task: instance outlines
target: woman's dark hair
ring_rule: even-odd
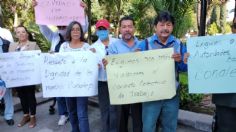
[[[175,22],[174,17],[167,11],[161,11],[157,17],[156,17],[154,21],[154,25],[157,25],[159,21],[160,22],[167,22],[167,21],[171,22],[174,26]]]
[[[125,16],[121,18],[119,22],[119,26],[121,26],[122,21],[127,20],[129,20],[133,22],[133,25],[135,25],[135,21],[134,21],[133,17],[129,16]]]
[[[71,33],[72,29],[75,24],[78,24],[80,28],[80,41],[85,41],[84,36],[83,30],[81,24],[80,23],[76,21],[72,21],[67,27],[66,31],[66,35],[65,36],[67,41],[71,41]]]
[[[24,28],[28,35],[28,40],[31,41],[35,41],[35,40],[32,34],[31,35],[31,31],[30,33],[25,26],[21,25],[20,25],[16,27],[16,29],[21,27]]]

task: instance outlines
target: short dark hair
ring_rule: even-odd
[[[165,11],[161,11],[157,17],[156,17],[154,21],[154,25],[157,25],[159,21],[160,22],[166,22],[168,21],[171,22],[174,26],[175,22],[174,17],[169,13],[171,12]]]
[[[16,29],[21,27],[24,28],[28,35],[28,40],[31,41],[36,41],[33,36],[31,32],[29,32],[27,28],[25,26],[21,25],[20,25],[16,27]]]
[[[119,26],[121,26],[122,21],[126,20],[130,20],[134,23],[132,24],[135,25],[135,21],[134,21],[133,17],[129,16],[125,16],[121,18],[119,22]]]
[[[72,29],[75,24],[78,24],[80,28],[80,41],[85,41],[84,37],[83,28],[82,30],[82,25],[80,23],[76,21],[72,21],[67,27],[66,31],[66,35],[65,36],[67,41],[71,41],[71,33]]]

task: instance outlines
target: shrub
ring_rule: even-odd
[[[188,86],[187,73],[181,73],[180,76],[180,108],[183,109],[191,110],[191,107],[195,106],[199,106],[199,105],[203,98],[203,94],[190,94],[188,91]]]

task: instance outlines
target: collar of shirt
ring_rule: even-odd
[[[108,49],[110,55],[111,54],[118,54],[127,53],[135,51],[138,47],[139,43],[139,40],[136,38],[134,38],[134,45],[130,47],[124,40],[120,39],[119,39],[110,45]]]
[[[155,34],[152,38],[152,42],[154,43],[151,43],[153,47],[155,44],[159,45],[164,48],[172,47],[173,42],[175,42],[175,37],[172,35],[169,36],[167,40],[167,43],[165,45],[161,43],[157,35]]]
[[[136,48],[139,42],[139,41],[135,36],[134,38],[134,45],[130,47],[127,42],[126,42],[122,39],[120,39],[121,43],[122,44],[127,47],[127,48],[132,49]]]

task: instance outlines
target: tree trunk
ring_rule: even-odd
[[[199,0],[196,8],[197,8],[197,23],[198,33],[200,30],[200,21],[201,7],[201,2]]]
[[[92,18],[91,9],[91,0],[87,0],[88,8],[88,43],[91,44],[92,43],[91,36],[91,16]]]
[[[207,0],[202,0],[201,3],[201,9],[200,24],[200,30],[198,35],[201,36],[205,36],[206,21],[207,7]]]
[[[222,5],[220,5],[220,27],[221,33],[225,33],[226,23],[226,3],[222,3]]]
[[[1,5],[0,6],[0,27],[3,27],[3,17]],[[0,0],[0,2],[1,2],[1,1]]]
[[[236,15],[236,0],[235,1],[235,7],[234,14],[234,18]]]

